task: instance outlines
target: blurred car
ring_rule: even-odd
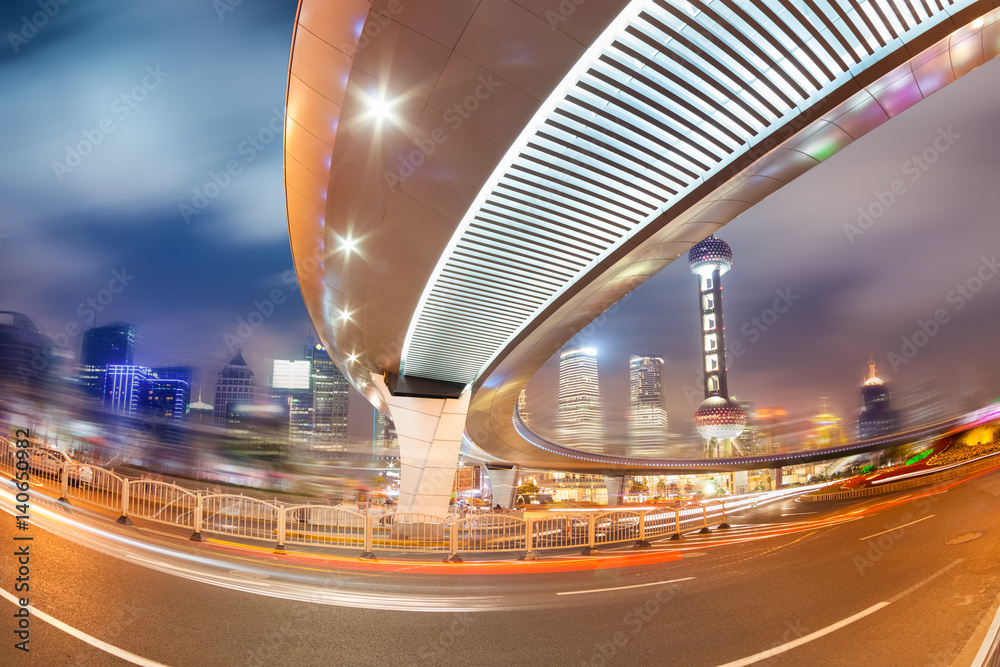
[[[68,454],[59,450],[42,448],[34,448],[30,450],[29,467],[32,473],[50,477],[61,482],[64,468],[68,470],[69,474],[68,481],[70,485],[77,486],[85,485],[89,486],[93,483],[95,475],[93,468],[74,461]]]

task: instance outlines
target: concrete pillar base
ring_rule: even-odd
[[[517,478],[519,471],[519,467],[499,468],[491,467],[491,463],[486,465],[492,494],[491,506],[499,505],[504,509],[510,509],[514,507],[517,487]]]
[[[616,507],[621,505],[623,501],[622,499],[625,491],[626,478],[623,476],[603,476],[604,482],[607,489],[608,498],[607,507]]]
[[[420,514],[444,519],[448,512],[471,393],[465,392],[459,399],[402,397],[391,395],[382,376],[372,373],[372,381],[387,405],[396,428],[400,451],[401,477],[397,514]]]

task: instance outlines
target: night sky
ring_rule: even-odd
[[[22,311],[76,356],[80,337],[58,335],[93,322],[88,299],[99,299],[118,271],[129,283],[96,313],[98,325],[124,319],[139,326],[136,362],[143,365],[190,364],[198,368],[210,403],[217,371],[232,355],[226,340],[258,305],[279,289],[284,299],[242,345],[261,385],[266,382],[271,358],[296,358],[312,328],[294,285],[282,279],[291,268],[284,206],[280,125],[296,2],[289,0],[247,0],[235,5],[205,0],[135,3],[90,0],[65,4],[35,33],[23,21],[39,11],[37,2],[5,2],[0,10],[0,87],[4,92],[0,202],[0,310]],[[999,397],[1000,278],[986,280],[970,300],[948,293],[976,276],[999,272],[989,262],[999,251],[1000,62],[986,65],[827,161],[720,232],[735,253],[735,267],[724,281],[726,333],[746,351],[729,361],[732,394],[761,406],[779,404],[793,411],[816,412],[822,395],[841,416],[852,420],[859,406],[858,388],[871,353],[891,385],[931,377],[956,397],[978,388],[982,396]],[[697,400],[688,401],[681,388],[700,386],[695,278],[678,262],[637,290],[604,325],[577,339],[599,348],[603,391],[616,410],[627,393],[627,355],[637,351],[665,357],[671,430],[686,430]],[[893,369],[889,355],[941,308],[948,319],[911,360]],[[845,224],[857,224],[859,207],[879,212],[877,191],[890,191],[896,179],[898,196],[864,229],[845,230]],[[528,389],[539,410],[550,404],[555,388],[551,365]],[[765,331],[753,323],[778,299],[777,290],[797,298]],[[351,431],[360,436],[368,428],[370,411],[355,399]],[[936,159],[923,171],[911,157],[932,150]]]

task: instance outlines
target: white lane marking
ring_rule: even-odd
[[[886,601],[878,603],[859,613],[803,637],[743,659],[724,664],[719,667],[744,667],[780,654],[824,636],[855,622],[892,604],[945,573],[962,562],[965,559],[958,559],[949,565]]]
[[[643,587],[680,582],[694,579],[694,577],[687,577],[685,578],[640,584],[615,587],[580,591],[558,592],[557,595],[572,595],[620,590]]]
[[[48,623],[74,637],[110,654],[137,665],[148,667],[166,667],[163,663],[155,662],[109,644],[87,634],[54,618],[32,606],[29,606],[30,614]],[[0,596],[18,606],[18,599],[4,589],[0,589]]]
[[[759,653],[743,659],[727,663],[720,667],[743,667],[780,654],[831,633],[859,620],[889,605],[889,602],[881,602],[848,618],[815,632],[777,647]]]
[[[929,516],[892,528],[859,539],[859,541],[863,541],[886,533],[892,532],[899,529],[915,524],[933,517],[934,515],[929,515]]]

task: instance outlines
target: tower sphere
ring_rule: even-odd
[[[717,267],[722,276],[732,268],[733,256],[731,248],[725,241],[713,236],[709,236],[689,249],[688,258],[691,271],[695,274],[709,276]]]
[[[695,413],[695,422],[698,433],[705,439],[715,438],[720,440],[737,438],[745,429],[747,421],[747,416],[740,406],[730,399],[715,395],[706,399],[700,404]]]

